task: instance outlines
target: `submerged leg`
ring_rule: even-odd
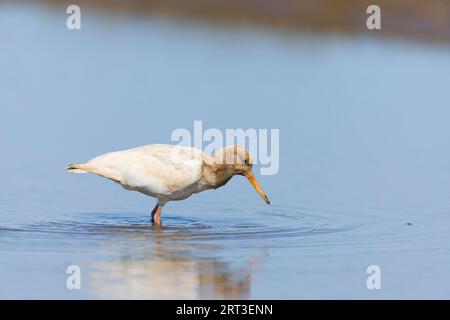
[[[162,207],[158,202],[157,204],[153,210],[152,211],[151,215],[152,219],[152,223],[156,225],[161,225],[161,219]]]

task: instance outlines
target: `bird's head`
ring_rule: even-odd
[[[227,166],[233,175],[241,175],[246,177],[264,201],[268,204],[270,204],[270,201],[267,196],[262,189],[256,179],[252,169],[253,165],[253,159],[250,153],[246,149],[242,147],[237,145],[233,145],[222,149],[217,155],[216,158],[221,161]]]

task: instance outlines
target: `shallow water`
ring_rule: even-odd
[[[65,11],[38,6],[0,4],[0,38],[4,41],[0,56],[0,133],[2,180],[0,187],[0,298],[279,298],[450,298],[450,202],[449,198],[450,172],[448,84],[450,80],[450,47],[363,38],[285,35],[260,29],[220,29],[206,25],[176,23],[156,18],[104,14],[83,10],[83,29],[77,33],[65,30]],[[258,176],[273,205],[267,207],[247,182],[237,176],[221,189],[202,193],[181,202],[169,203],[163,211],[163,227],[151,227],[149,213],[154,205],[153,199],[125,190],[99,177],[64,174],[65,164],[86,160],[101,153],[151,143],[170,143],[170,133],[178,127],[192,130],[193,120],[203,120],[205,128],[280,128],[280,171],[275,176]],[[82,273],[82,290],[66,289],[66,267],[78,264]],[[382,290],[367,290],[367,266],[378,265],[382,271]]]

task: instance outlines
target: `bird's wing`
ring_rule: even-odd
[[[94,173],[101,175],[118,182],[127,187],[145,190],[153,194],[169,194],[180,190],[201,180],[201,167],[203,159],[203,154],[200,150],[192,148],[169,145],[149,145],[122,151],[109,153],[90,160],[86,165],[95,169]]]

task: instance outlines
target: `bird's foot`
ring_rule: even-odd
[[[158,205],[156,205],[156,206],[153,210],[151,215],[152,219],[152,223],[155,225],[161,225],[161,217],[162,207]]]
[[[161,220],[159,216],[157,217],[153,217],[152,220],[152,224],[159,226],[161,225]]]

